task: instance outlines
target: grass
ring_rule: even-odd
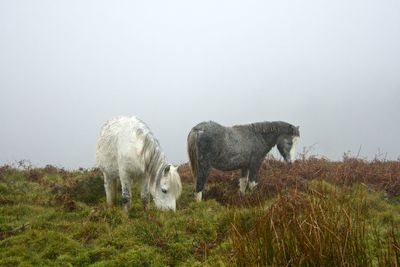
[[[280,266],[284,265],[301,266],[395,266],[399,264],[396,254],[398,250],[399,229],[393,225],[400,225],[399,217],[395,215],[400,211],[398,207],[387,206],[385,212],[391,215],[384,221],[382,211],[371,208],[369,204],[382,204],[382,200],[370,192],[363,186],[356,186],[346,189],[337,187],[327,183],[318,181],[310,184],[306,192],[293,191],[283,196],[279,196],[275,202],[262,208],[253,210],[250,215],[237,214],[234,219],[231,236],[237,257],[237,264],[241,266],[255,265],[268,266]]]
[[[400,266],[400,162],[376,161],[370,162],[348,158],[341,162],[334,162],[313,158],[299,160],[291,167],[271,158],[265,161],[259,173],[259,184],[253,192],[244,196],[238,195],[238,173],[212,171],[204,195],[205,201],[196,204],[193,199],[193,180],[187,163],[179,167],[183,183],[183,192],[175,213],[158,211],[152,206],[146,213],[142,208],[138,189],[134,188],[135,197],[129,215],[124,214],[121,204],[112,208],[106,207],[102,178],[97,169],[68,171],[50,166],[43,168],[33,168],[29,165],[0,167],[0,266],[233,266]]]

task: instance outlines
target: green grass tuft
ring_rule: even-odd
[[[332,162],[312,158],[298,161],[290,168],[281,162],[269,159],[261,166],[259,184],[253,192],[243,196],[238,195],[238,173],[212,171],[204,195],[205,201],[196,204],[193,193],[194,181],[187,164],[179,167],[183,183],[183,193],[177,204],[177,212],[158,211],[153,205],[145,212],[139,197],[140,193],[137,185],[133,189],[134,196],[131,209],[128,215],[123,212],[121,202],[112,208],[105,205],[105,197],[101,173],[97,170],[66,171],[52,166],[33,168],[29,165],[21,165],[18,169],[11,166],[0,166],[0,266],[236,266],[400,266],[400,204],[400,162],[366,162],[347,158],[344,162]]]

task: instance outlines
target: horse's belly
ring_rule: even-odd
[[[237,155],[228,159],[221,160],[221,159],[215,161],[211,163],[212,167],[223,171],[231,171],[246,168],[248,167],[248,160],[241,155]]]

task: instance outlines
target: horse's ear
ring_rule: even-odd
[[[167,174],[170,170],[171,165],[167,165],[164,170],[164,174]]]

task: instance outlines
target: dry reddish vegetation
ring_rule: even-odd
[[[241,174],[237,171],[231,172],[211,171],[204,194],[204,199],[214,199],[224,206],[233,207],[236,212],[231,226],[230,237],[233,247],[235,262],[239,266],[398,266],[400,262],[400,253],[397,211],[393,210],[382,214],[374,211],[374,207],[378,210],[384,210],[382,204],[372,201],[364,190],[383,192],[386,199],[393,203],[398,203],[400,194],[400,161],[369,161],[353,158],[346,158],[341,162],[334,162],[323,159],[313,158],[299,160],[290,166],[271,157],[265,160],[259,171],[258,185],[254,191],[243,196],[238,193],[238,180]],[[194,185],[196,179],[192,176],[189,164],[183,164],[179,170],[184,183]],[[371,219],[382,222],[375,225],[367,220]],[[365,185],[357,189],[357,184]],[[269,205],[264,205],[275,198]],[[376,246],[371,246],[372,241]]]
[[[217,264],[231,266],[400,266],[400,161],[367,161],[349,158],[336,162],[315,158],[300,159],[290,166],[271,157],[266,159],[260,170],[258,185],[254,191],[243,196],[238,194],[238,184],[239,172],[223,172],[214,170],[210,173],[204,196],[207,201],[195,204],[193,196],[195,180],[187,163],[179,167],[183,185],[183,192],[176,213],[167,213],[153,209],[143,212],[137,187],[133,207],[128,217],[122,210],[120,204],[115,208],[105,207],[103,179],[98,169],[69,171],[51,166],[36,168],[24,163],[14,166],[0,166],[0,266],[11,266],[21,264],[27,266],[87,266],[91,264],[98,266],[124,266],[128,261],[130,266],[213,266]]]
[[[400,161],[375,161],[369,162],[364,160],[352,158],[346,159],[341,162],[334,162],[323,159],[313,158],[301,160],[297,160],[294,164],[288,165],[284,162],[270,157],[265,160],[260,169],[258,176],[258,184],[254,193],[238,199],[238,180],[240,176],[240,171],[228,172],[224,172],[216,170],[212,170],[209,176],[204,194],[205,199],[215,199],[222,204],[227,205],[232,205],[255,204],[267,198],[290,189],[295,189],[302,190],[306,189],[309,181],[314,180],[322,180],[336,184],[350,186],[356,183],[362,183],[366,185],[372,190],[385,192],[387,197],[392,198],[400,195]],[[184,164],[180,166],[179,170],[183,183],[195,184],[195,179],[191,173],[189,164]]]

